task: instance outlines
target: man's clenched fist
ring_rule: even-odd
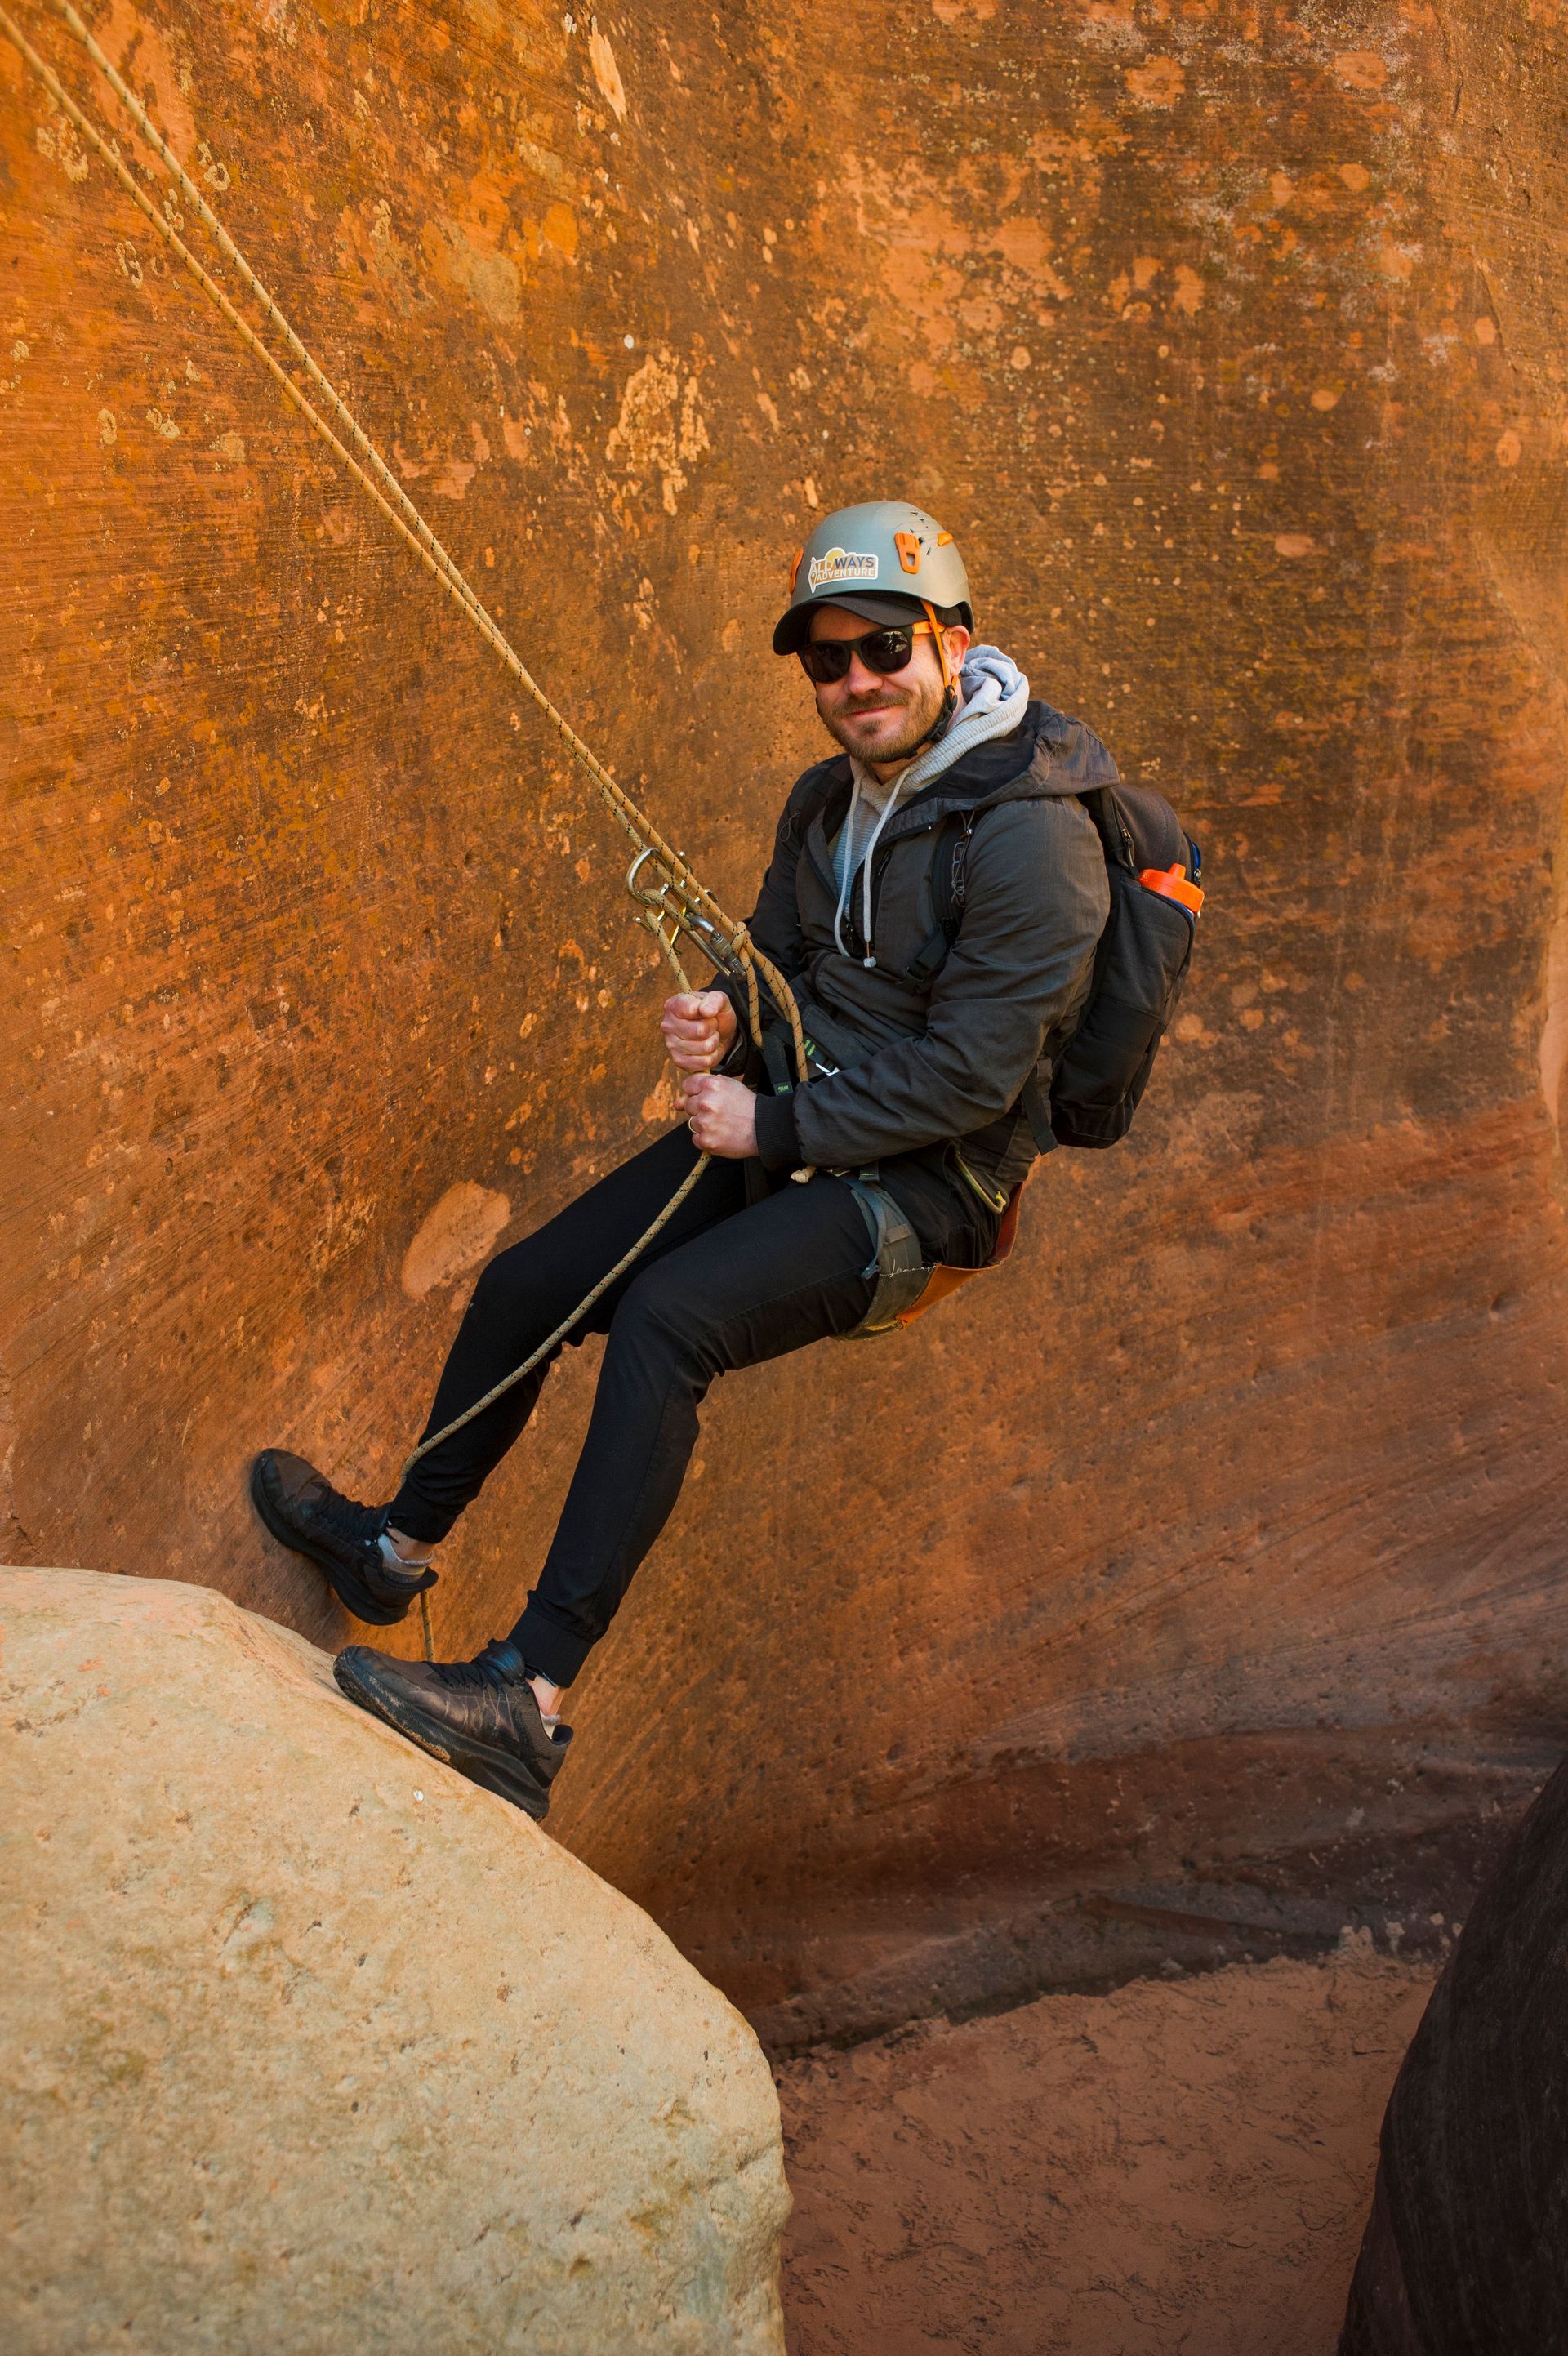
[[[727,1053],[736,1035],[737,1018],[727,994],[718,991],[676,994],[666,1000],[660,1026],[668,1056],[681,1075],[710,1073]]]
[[[712,1074],[696,1074],[683,1080],[681,1100],[694,1142],[701,1151],[728,1159],[746,1159],[757,1155],[756,1098],[740,1081]]]
[[[737,1034],[737,1017],[727,995],[720,991],[676,994],[666,1001],[660,1026],[667,1052],[682,1079],[681,1104],[698,1150],[726,1159],[744,1159],[756,1155],[755,1097],[739,1081],[716,1076],[714,1067],[724,1059]]]

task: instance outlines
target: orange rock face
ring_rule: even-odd
[[[583,1735],[552,1826],[639,1900],[780,2040],[1130,1969],[1156,1954],[1263,1952],[1444,1907],[1467,1882],[1488,1810],[1530,1788],[1561,1719],[1559,1534],[1568,1326],[1554,1122],[1568,1042],[1568,925],[1559,925],[1565,442],[1559,317],[1563,30],[1552,9],[1368,5],[1312,20],[1237,5],[918,0],[902,11],[472,9],[114,5],[98,32],[551,692],[734,908],[746,908],[783,790],[820,743],[799,674],[766,651],[790,553],[824,507],[907,489],[961,537],[988,635],[1180,807],[1208,853],[1200,965],[1133,1139],[1041,1169],[1012,1263],[903,1338],[812,1353],[722,1387],[681,1512],[573,1702]],[[475,1266],[671,1117],[654,1025],[662,980],[618,890],[626,854],[580,775],[0,43],[0,374],[10,1015],[0,1328],[9,1554],[203,1580],[328,1643],[344,1624],[249,1519],[242,1470],[263,1441],[301,1447],[359,1494],[383,1494],[417,1425]],[[447,1652],[506,1625],[540,1558],[585,1414],[592,1366],[570,1353],[527,1437],[446,1555],[435,1624]],[[164,202],[166,185],[59,25],[37,9],[27,25]]]

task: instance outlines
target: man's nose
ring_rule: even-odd
[[[856,652],[852,655],[850,667],[843,682],[846,695],[863,694],[880,688],[884,684],[881,675],[870,669]]]

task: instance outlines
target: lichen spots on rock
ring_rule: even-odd
[[[101,48],[148,110],[165,141],[188,169],[198,159],[198,134],[190,101],[192,76],[188,65],[179,62],[167,30],[158,17],[137,9],[131,0],[113,0],[106,15],[93,23],[94,36]],[[127,121],[115,126],[145,173],[155,181],[167,182],[166,169],[133,123]]]
[[[1334,71],[1339,80],[1349,90],[1368,94],[1381,91],[1389,80],[1389,69],[1386,59],[1377,51],[1362,50],[1340,53],[1334,59]]]
[[[356,261],[363,273],[377,282],[383,296],[389,298],[397,316],[406,318],[413,316],[432,298],[419,273],[413,254],[396,226],[391,199],[380,196],[347,209],[338,218],[337,241],[340,264],[349,271]],[[359,316],[366,319],[375,316],[375,308],[361,301]]]
[[[596,25],[590,33],[589,52],[595,81],[618,120],[625,121],[628,110],[624,85],[613,48],[607,35]]]
[[[1140,66],[1128,69],[1125,77],[1127,87],[1133,97],[1144,105],[1160,108],[1173,107],[1186,91],[1186,74],[1179,61],[1168,56],[1155,56]]]
[[[404,1291],[415,1300],[468,1272],[486,1258],[512,1215],[508,1196],[471,1182],[457,1182],[446,1190],[421,1223],[403,1257],[401,1279]]]
[[[463,291],[499,326],[509,326],[518,318],[521,281],[520,267],[511,255],[490,243],[477,241],[467,225],[446,218],[438,223],[435,233],[425,238],[425,251],[440,277]]]
[[[691,467],[712,448],[696,376],[685,375],[672,352],[660,347],[628,377],[621,397],[619,415],[606,443],[606,458],[628,478],[627,487],[635,494],[650,478],[658,479],[665,512],[675,515],[679,494],[686,489]]]

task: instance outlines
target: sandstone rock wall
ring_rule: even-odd
[[[1134,1140],[1041,1173],[1012,1265],[903,1340],[809,1356],[724,1387],[688,1498],[575,1705],[582,1726],[560,1828],[782,2036],[1106,1969],[1194,1938],[1234,1954],[1447,1903],[1477,1824],[1537,1782],[1563,1698],[1550,1590],[1560,1558],[1565,1276],[1554,1121],[1562,1053],[1563,28],[1556,6],[923,0],[903,10],[627,9],[113,6],[102,34],[557,696],[733,903],[745,905],[784,782],[818,747],[798,678],[763,651],[789,554],[823,507],[902,483],[961,535],[988,632],[1182,808],[1208,849],[1211,896],[1193,990]],[[0,51],[6,598],[0,661],[16,744],[6,932],[21,1010],[5,1133],[0,1311],[11,1552],[212,1580],[326,1643],[343,1633],[311,1575],[261,1542],[241,1500],[243,1462],[264,1439],[304,1447],[365,1494],[385,1491],[478,1260],[669,1118],[651,1024],[660,984],[618,899],[621,850],[526,712]],[[592,1370],[575,1360],[448,1558],[435,1622],[454,1650],[508,1622],[564,1483]]]
[[[752,2032],[641,1914],[511,1809],[424,1756],[338,1696],[324,1656],[296,1637],[186,1585],[63,1571],[0,1572],[0,1897],[5,2145],[12,2164],[0,2276],[0,2338],[10,2356],[114,2347],[164,2356],[335,2356],[372,2346],[393,2355],[779,2356],[776,2244],[786,2209],[774,2089]]]

